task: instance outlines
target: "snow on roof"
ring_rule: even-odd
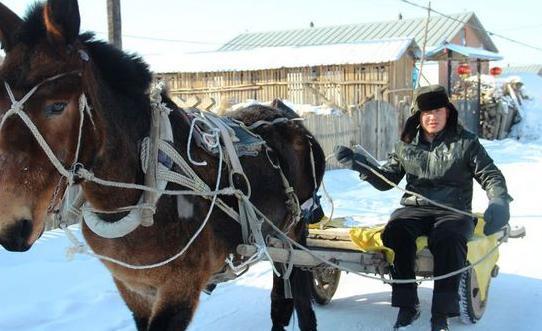
[[[343,25],[315,27],[310,28],[261,32],[249,32],[240,34],[219,48],[220,51],[227,51],[265,47],[294,46],[302,46],[360,42],[360,41],[390,38],[413,37],[419,45],[423,44],[425,35],[426,17],[417,18]],[[433,47],[445,42],[451,42],[466,25],[473,27],[472,31],[482,42],[485,48],[492,51],[497,51],[496,47],[474,12],[463,12],[455,14],[450,14],[445,17],[438,15],[433,15],[429,18],[427,38],[427,47]]]
[[[451,51],[452,56],[451,60],[457,60],[461,61],[471,59],[476,59],[492,61],[498,60],[502,60],[503,58],[500,54],[483,49],[464,46],[459,45],[450,43],[446,43],[433,49],[426,54],[426,58],[429,60],[447,60]]]
[[[355,64],[375,64],[395,61],[401,58],[406,51],[411,50],[417,53],[419,49],[413,38],[397,38],[393,39],[374,40],[357,43],[295,47],[273,47],[234,51],[205,52],[179,55],[172,57],[149,56],[147,60],[154,72],[205,72],[262,70],[269,69],[302,67],[322,65]]]

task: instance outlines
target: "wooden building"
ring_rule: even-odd
[[[396,105],[409,98],[415,60],[420,54],[418,45],[423,45],[426,19],[422,18],[289,30],[240,34],[214,52],[198,53],[178,56],[152,65],[159,78],[168,81],[173,95],[183,100],[197,97],[210,105],[226,107],[230,104],[252,99],[268,101],[274,98],[284,98],[296,103],[320,104],[327,103],[343,108],[361,104],[367,100],[380,98]],[[470,47],[496,53],[497,49],[473,11],[446,16],[432,16],[429,20],[426,51],[448,43]],[[436,83],[447,86],[449,66],[444,62],[425,62],[421,84]],[[450,68],[452,84],[458,79],[455,68],[459,63],[454,63]],[[483,73],[487,73],[488,67],[485,63],[482,68]],[[474,62],[473,72],[477,69]]]
[[[185,55],[179,58],[174,70],[157,74],[157,78],[167,81],[172,96],[185,100],[196,97],[208,103],[213,100],[217,108],[226,108],[230,105],[252,99],[260,101],[269,101],[275,98],[282,98],[298,104],[321,104],[326,103],[338,108],[346,109],[351,106],[360,105],[371,99],[384,100],[394,104],[409,102],[412,89],[412,72],[419,49],[413,38],[395,38],[360,42],[356,43],[309,46],[256,48],[244,50],[222,51]]]
[[[264,47],[301,46],[346,43],[355,43],[370,40],[375,40],[389,38],[413,38],[421,48],[424,44],[426,17],[344,25],[308,28],[304,29],[264,32],[248,33],[241,34],[222,46],[219,51],[243,50]],[[474,12],[464,12],[445,16],[433,15],[429,18],[426,48],[426,52],[447,43],[476,48],[494,53],[498,52],[497,48]],[[440,62],[426,63],[421,83],[438,83],[446,87],[448,81],[448,68],[447,63]],[[455,70],[458,63],[453,63],[451,76],[452,84],[458,79]],[[489,68],[485,64],[481,71],[486,74]],[[476,71],[476,63],[472,63],[472,71]]]

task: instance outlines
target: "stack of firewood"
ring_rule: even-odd
[[[523,90],[523,83],[517,79],[508,79],[496,80],[493,76],[482,75],[480,87],[480,136],[489,140],[505,138],[509,132],[512,125],[520,121],[520,109],[523,100],[527,98]],[[464,80],[456,82],[452,90],[452,99],[457,100],[477,100],[478,86],[478,80],[475,75]]]

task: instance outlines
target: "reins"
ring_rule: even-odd
[[[81,72],[70,72],[50,77],[35,86],[17,102],[8,83],[3,82],[12,104],[0,122],[0,131],[9,116],[18,115],[29,129],[52,164],[62,177],[67,179],[67,186],[71,186],[76,178],[105,186],[120,188],[141,190],[144,194],[138,205],[121,207],[112,211],[102,211],[82,206],[85,200],[80,196],[76,197],[74,204],[67,211],[67,215],[78,217],[83,213],[83,220],[92,231],[105,238],[117,238],[128,234],[140,225],[150,226],[155,209],[154,205],[161,194],[198,196],[211,200],[210,207],[203,222],[187,243],[178,253],[163,261],[147,265],[134,265],[92,252],[72,234],[66,224],[60,224],[74,245],[68,252],[72,254],[83,253],[132,269],[148,269],[162,266],[182,256],[195,240],[207,224],[215,205],[242,225],[244,242],[255,241],[260,249],[259,256],[265,256],[271,260],[267,250],[267,245],[261,230],[263,221],[250,201],[250,184],[243,171],[227,131],[218,120],[202,115],[192,121],[187,146],[188,159],[195,165],[205,165],[192,160],[190,147],[196,121],[203,122],[212,129],[205,142],[218,149],[219,154],[217,180],[215,189],[211,190],[204,181],[199,178],[192,168],[168,142],[173,140],[171,133],[164,138],[158,121],[167,122],[166,131],[171,131],[168,115],[170,111],[161,101],[161,88],[157,87],[151,91],[151,101],[153,116],[151,135],[142,145],[142,166],[147,176],[150,172],[154,179],[145,181],[145,185],[112,181],[99,178],[78,161],[85,112],[92,118],[85,94],[81,94],[79,104],[80,116],[79,131],[75,159],[71,167],[67,170],[56,156],[33,122],[23,110],[25,102],[44,84],[62,77]],[[272,164],[273,168],[278,169],[289,201],[295,211],[291,220],[296,223],[299,219],[299,203],[280,167]],[[227,161],[233,165],[233,173],[230,173],[230,186],[219,190],[222,172],[222,165],[225,160],[220,140],[225,142],[228,153]],[[102,222],[95,214],[100,212],[111,213],[129,210],[129,215],[114,224]],[[168,157],[181,169],[184,174],[171,171],[163,166],[157,159],[159,150]],[[239,202],[239,213],[218,198],[218,194],[236,196]],[[249,188],[246,194],[233,186],[233,174],[241,175]],[[188,188],[188,190],[165,190],[165,184],[158,188],[158,183],[166,183],[172,182]],[[147,199],[145,193],[151,193],[151,197]],[[268,125],[273,123],[261,123]]]
[[[352,273],[362,277],[382,281],[389,284],[403,284],[442,280],[462,273],[475,267],[483,262],[495,253],[502,243],[504,243],[508,234],[508,229],[505,229],[503,238],[497,242],[496,246],[491,249],[483,256],[478,260],[466,266],[443,275],[429,277],[410,279],[389,279],[382,277],[372,276],[358,272],[347,267],[339,265],[324,259],[313,253],[307,248],[292,242],[293,245],[302,250],[308,253],[315,258],[332,267]],[[480,217],[479,215],[459,210],[455,208],[444,205],[425,197],[422,195],[405,189],[394,183],[365,163],[355,160],[356,163],[367,169],[391,186],[404,192],[418,197],[425,200],[429,203],[442,208],[464,215],[476,218]],[[333,201],[328,192],[325,189],[324,191],[333,207]],[[335,156],[335,152],[326,157],[326,161]],[[443,221],[434,223],[435,227]],[[364,152],[368,154],[361,146],[359,146]]]
[[[420,279],[392,280],[381,277],[376,277],[363,274],[321,258],[306,248],[290,238],[260,211],[248,198],[246,194],[232,186],[219,190],[220,178],[222,172],[223,152],[220,143],[219,129],[214,131],[215,138],[214,142],[219,151],[218,176],[216,185],[213,191],[199,178],[185,160],[168,144],[158,141],[156,147],[163,151],[189,175],[188,177],[164,169],[161,173],[177,180],[191,190],[166,190],[139,184],[118,182],[100,179],[78,162],[85,112],[92,121],[92,115],[84,92],[79,99],[79,106],[80,118],[78,140],[76,148],[75,160],[70,169],[66,169],[51,149],[33,122],[24,111],[24,105],[29,99],[43,84],[68,75],[79,74],[81,72],[69,72],[50,77],[35,86],[19,100],[16,100],[8,83],[4,82],[5,87],[11,101],[11,107],[4,115],[0,123],[0,131],[9,117],[15,115],[19,116],[34,136],[38,143],[60,175],[66,178],[69,186],[78,178],[106,186],[133,189],[159,194],[200,196],[211,200],[210,207],[203,222],[184,247],[176,254],[160,262],[147,265],[134,265],[92,252],[72,234],[65,224],[61,225],[67,236],[74,245],[68,252],[69,254],[82,253],[128,268],[137,270],[154,268],[162,266],[182,256],[195,240],[207,224],[215,205],[221,208],[225,213],[239,222],[244,213],[245,221],[252,234],[251,240],[255,240],[259,251],[249,259],[250,263],[255,263],[266,257],[273,262],[266,249],[267,245],[261,234],[261,227],[264,222],[268,223],[277,234],[291,249],[295,246],[332,267],[351,272],[363,277],[380,280],[386,283],[411,283],[443,279],[453,276],[470,269],[482,262],[496,251],[503,241],[501,241],[483,257],[470,265],[442,276]],[[236,196],[239,200],[240,213],[238,213],[216,196],[220,194]],[[398,187],[395,183],[388,180],[366,165],[360,163],[389,184]],[[147,204],[132,206],[120,207],[124,211],[140,208],[149,208]],[[287,193],[292,190],[280,170]],[[191,138],[189,138],[187,149],[190,161],[195,162],[191,158],[189,149]],[[289,273],[293,264],[289,263],[285,273]],[[73,215],[77,214],[77,208],[68,211]],[[476,215],[464,212],[460,213],[472,216]],[[83,200],[77,198],[78,203],[82,204]],[[270,126],[275,123],[262,123]],[[442,206],[456,212],[453,208]],[[190,133],[193,134],[193,122]],[[315,163],[312,155],[311,162]],[[223,133],[222,138],[227,138]],[[162,105],[159,100],[157,104]],[[278,273],[273,267],[274,272]]]

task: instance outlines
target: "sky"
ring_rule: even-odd
[[[426,11],[397,0],[262,0],[258,1],[244,0],[201,0],[197,1],[177,0],[126,0],[121,2],[124,49],[145,56],[170,54],[174,52],[193,52],[214,50],[240,33],[305,28],[312,22],[318,27],[323,26],[371,22],[397,19],[400,12],[405,19],[410,18],[426,17]],[[517,0],[512,2],[501,0],[433,0],[430,5],[437,11],[448,14],[459,13],[465,11],[474,11],[487,30],[530,45],[538,50],[507,41],[495,36],[493,40],[504,59],[500,65],[542,63],[542,22],[540,18],[542,2],[531,0]],[[106,0],[79,0],[82,16],[82,30],[96,31],[99,38],[106,39],[107,23]],[[22,16],[27,5],[36,1],[24,0],[5,0],[1,2]],[[426,6],[428,1],[411,0],[411,2]]]

